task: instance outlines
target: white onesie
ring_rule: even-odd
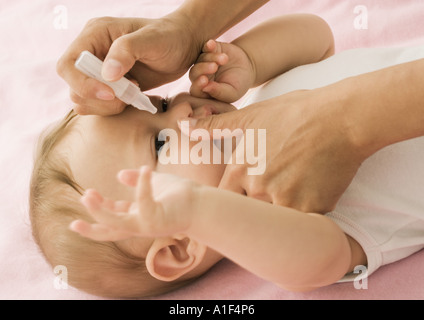
[[[367,272],[363,275],[369,275],[382,266],[404,258],[424,248],[424,136],[389,146],[379,151],[364,162],[357,173],[351,184],[342,196],[334,211],[326,214],[361,245],[368,258]],[[246,97],[243,106],[299,89],[313,89],[333,83],[348,77],[377,70],[394,65],[424,58],[424,46],[405,48],[389,48],[355,49],[340,53],[322,62],[298,67],[274,79],[263,86],[250,92]],[[359,275],[352,274],[344,277],[341,281],[352,280]]]

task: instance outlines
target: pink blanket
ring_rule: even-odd
[[[126,16],[159,17],[177,8],[183,0],[122,0],[60,1],[50,0],[28,1],[20,0],[10,1],[0,0],[0,183],[0,299],[99,299],[74,289],[57,289],[54,284],[55,275],[43,259],[32,239],[27,210],[28,184],[31,171],[33,146],[39,132],[45,125],[62,116],[71,105],[66,84],[55,72],[56,61],[90,18],[100,16]],[[420,0],[378,0],[356,1],[319,0],[311,1],[273,0],[223,36],[223,40],[230,40],[256,23],[277,15],[298,12],[307,12],[319,15],[328,21],[335,34],[337,51],[360,47],[402,46],[424,44],[424,2]],[[355,289],[352,283],[335,284],[309,293],[290,293],[247,272],[228,260],[222,261],[196,283],[175,292],[162,296],[157,299],[424,299],[424,252],[420,251],[412,256],[382,268],[368,278],[368,289]],[[172,95],[188,88],[188,81],[186,76],[179,81],[156,90],[155,93]]]

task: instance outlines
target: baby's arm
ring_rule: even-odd
[[[117,212],[112,208],[117,207],[92,190],[83,197],[83,202],[97,223],[93,225],[83,221],[74,222],[70,228],[82,235],[99,241],[115,241],[133,237],[157,237],[183,234],[219,252],[246,269],[289,290],[308,290],[334,283],[351,270],[352,252],[349,239],[335,223],[323,215],[302,213],[296,210],[275,205],[228,191],[211,187],[198,185],[188,180],[169,175],[155,175],[151,181],[151,171],[145,168],[140,171],[127,171],[121,181],[125,180],[128,185],[136,186],[135,201],[131,207],[126,206],[127,213]],[[153,198],[150,184],[163,186],[161,191]]]
[[[295,67],[306,64],[318,62],[334,54],[334,40],[332,32],[328,25],[324,20],[317,16],[309,14],[294,14],[275,18],[263,23],[244,34],[232,42],[234,44],[242,48],[248,55],[254,67],[255,73],[255,86],[260,85],[269,80]]]
[[[230,44],[210,41],[205,44],[203,51],[197,62],[190,71],[190,78],[192,82],[191,90],[192,95],[205,98],[209,97],[228,102],[233,102],[240,98],[251,88],[259,85],[297,66],[317,62],[331,56],[334,52],[334,40],[331,30],[325,21],[316,16],[308,14],[297,14],[293,15],[283,16],[269,20],[257,26],[235,40]]]
[[[225,190],[202,186],[198,192],[198,207],[194,209],[196,213],[193,217],[192,223],[187,232],[194,239],[212,248],[251,272],[286,289],[294,291],[301,291],[310,290],[334,283],[351,271],[352,252],[350,246],[350,241],[341,229],[331,219],[319,214],[305,213],[292,209],[272,204]]]

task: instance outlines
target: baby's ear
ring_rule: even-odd
[[[207,247],[187,237],[169,237],[165,238],[158,238],[154,241],[147,254],[146,259],[146,265],[149,272],[152,276],[162,281],[172,281],[181,277],[196,268],[201,263],[206,252]]]

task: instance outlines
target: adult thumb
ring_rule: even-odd
[[[138,59],[138,49],[137,44],[136,33],[132,33],[120,37],[115,40],[112,44],[106,57],[103,64],[102,71],[102,77],[107,81],[116,81],[120,79],[133,67],[135,63]]]
[[[242,109],[229,112],[215,115],[212,115],[201,119],[191,118],[182,119],[178,121],[178,125],[182,133],[188,136],[193,136],[194,131],[196,131],[196,137],[204,140],[209,139],[224,139],[232,137],[242,136],[246,125],[246,118]]]

